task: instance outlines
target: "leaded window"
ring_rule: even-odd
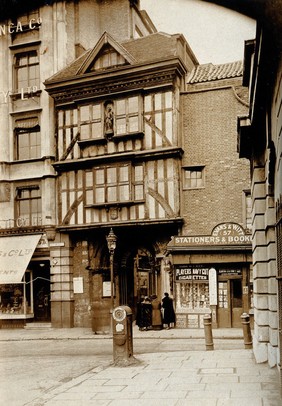
[[[114,166],[102,166],[96,167],[91,170],[86,171],[86,205],[96,205],[108,203],[130,202],[134,200],[141,201],[144,197],[144,188],[143,184],[144,180],[143,173],[143,166],[140,165],[133,167],[129,164],[122,164]]]

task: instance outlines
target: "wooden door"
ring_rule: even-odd
[[[230,286],[229,281],[219,281],[218,286],[218,327],[223,328],[231,327],[231,321],[230,300]]]

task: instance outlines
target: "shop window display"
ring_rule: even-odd
[[[16,284],[8,284],[0,285],[0,318],[12,318],[13,316],[17,317],[21,316],[24,317],[25,315],[32,314],[33,311],[32,306],[32,300],[30,286],[30,274],[28,271],[25,276],[24,282]]]
[[[209,308],[209,288],[207,283],[203,283],[195,282],[189,283],[179,283],[176,285],[178,290],[177,295],[180,299],[180,307],[184,309],[204,309]]]

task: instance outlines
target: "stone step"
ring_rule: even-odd
[[[37,329],[50,329],[52,327],[50,322],[35,322],[31,323],[27,323],[24,328],[28,330]]]

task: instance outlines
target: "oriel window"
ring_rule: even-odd
[[[122,164],[117,166],[104,166],[96,167],[91,170],[87,170],[85,178],[86,186],[86,204],[97,204],[123,202],[128,202],[134,200],[136,201],[144,199],[144,180],[143,165],[138,165],[133,167],[129,164]]]

